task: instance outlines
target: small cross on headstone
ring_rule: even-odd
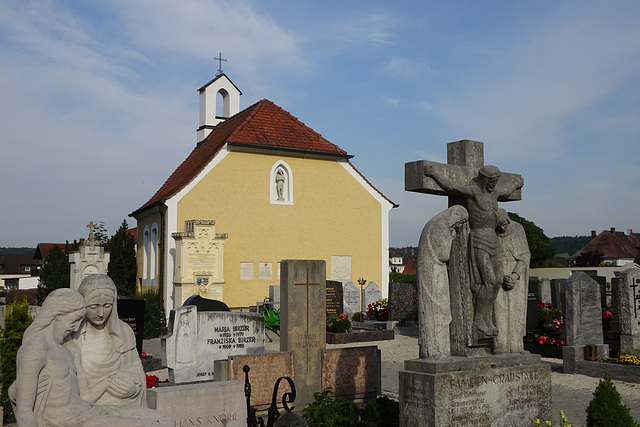
[[[217,71],[216,76],[223,74],[222,66],[222,62],[227,62],[227,59],[223,59],[222,56],[221,52],[219,52],[219,57],[213,59],[219,62],[219,67]]]
[[[90,231],[88,239],[91,244],[95,239],[94,234],[94,230],[97,226],[97,224],[92,221],[86,227],[90,229]]]

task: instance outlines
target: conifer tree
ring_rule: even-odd
[[[37,298],[37,304],[42,306],[42,303],[49,293],[56,289],[70,286],[70,266],[67,254],[56,245],[51,248],[43,262],[39,277],[39,281],[36,294]]]
[[[593,394],[593,398],[586,410],[587,414],[587,427],[639,427],[638,423],[634,421],[627,406],[621,402],[621,397],[615,386],[606,373],[604,379],[600,380]]]
[[[118,295],[129,296],[135,295],[136,291],[136,278],[137,268],[135,252],[135,241],[133,235],[127,233],[128,225],[124,219],[120,227],[105,246],[105,250],[110,252],[110,261],[108,267],[108,274],[114,282],[117,289]]]

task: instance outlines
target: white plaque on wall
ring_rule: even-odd
[[[262,279],[272,279],[272,263],[262,262],[259,265],[259,278]]]
[[[331,256],[331,280],[338,281],[345,283],[351,281],[351,256]]]
[[[243,262],[245,263],[241,263],[240,279],[243,280],[253,280],[253,263],[249,263]]]

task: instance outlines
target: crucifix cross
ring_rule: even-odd
[[[213,59],[219,62],[219,67],[217,71],[216,75],[220,75],[223,74],[222,66],[222,62],[227,62],[227,59],[223,59],[222,56],[221,52],[219,52],[219,57]]]
[[[89,238],[89,240],[92,241],[94,240],[94,228],[98,227],[97,226],[97,224],[92,221],[86,227],[90,229]]]
[[[458,204],[466,206],[464,199],[453,192],[448,192],[440,187],[433,178],[426,176],[424,172],[427,165],[431,165],[450,180],[460,185],[467,185],[478,175],[478,171],[484,164],[483,142],[466,140],[447,143],[447,164],[421,160],[405,164],[405,190],[415,192],[437,195],[445,195],[449,197],[449,207]],[[509,186],[521,175],[502,172],[497,186]],[[501,202],[521,200],[521,189],[517,189],[507,196],[498,198]]]
[[[306,272],[306,283],[294,283],[294,286],[305,286],[306,290],[306,332],[307,336],[304,338],[308,339],[309,329],[309,286],[319,286],[321,283],[309,283],[309,270],[307,267]],[[309,369],[309,349],[307,346],[306,351],[306,362],[307,372]]]

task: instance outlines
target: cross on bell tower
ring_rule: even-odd
[[[215,57],[214,60],[219,62],[219,67],[216,73],[216,76],[223,74],[222,66],[222,62],[227,62],[227,59],[223,59],[222,57],[222,53],[220,52],[219,51],[219,55],[216,59]]]

